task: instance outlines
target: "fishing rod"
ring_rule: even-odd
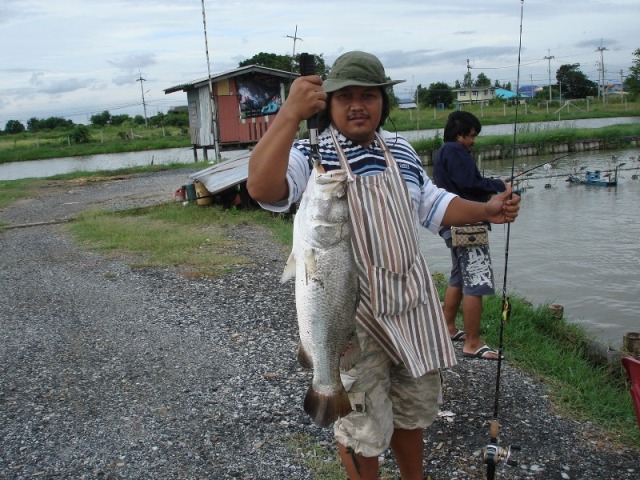
[[[315,164],[320,162],[321,158],[319,151],[318,132],[318,119],[317,115],[314,115],[307,120],[307,127],[309,132],[310,150],[309,164],[312,169]],[[315,75],[315,55],[301,52],[299,61],[300,67],[300,75],[304,76]]]
[[[520,450],[517,446],[501,447],[498,442],[500,426],[498,415],[499,409],[501,369],[502,365],[504,340],[504,325],[509,320],[511,313],[511,306],[507,291],[507,274],[510,234],[510,223],[507,223],[504,276],[502,296],[502,312],[500,324],[497,367],[493,417],[490,423],[490,441],[482,450],[483,461],[486,466],[487,480],[495,480],[496,467],[499,463],[504,462],[512,466],[517,465],[517,461],[511,458],[512,450]],[[516,92],[519,91],[522,39],[522,30],[524,7],[524,0],[521,0],[520,19],[520,28],[517,69]],[[515,150],[519,109],[518,107],[520,102],[516,102],[513,138],[511,178],[515,178]]]

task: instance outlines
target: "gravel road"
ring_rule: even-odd
[[[120,209],[172,200],[174,190],[186,182],[190,169],[88,183],[52,182],[34,198],[20,201],[0,212],[0,220],[15,226],[0,233],[0,479],[319,479],[306,465],[312,447],[318,447],[317,461],[336,458],[331,430],[315,427],[302,409],[302,400],[311,376],[295,362],[297,338],[292,283],[280,285],[278,280],[288,254],[261,229],[245,226],[229,231],[242,250],[256,261],[222,278],[184,278],[172,269],[132,268],[126,259],[90,253],[73,242],[53,220],[68,220],[86,208]],[[518,466],[499,465],[500,479],[635,479],[640,478],[639,451],[622,447],[590,423],[578,422],[555,413],[542,384],[505,362],[502,369],[500,412],[500,442],[521,446],[514,456]],[[425,435],[425,471],[433,480],[485,478],[480,452],[488,441],[495,386],[496,363],[459,357],[459,366],[445,372],[446,386],[442,414]],[[399,478],[392,455],[381,457],[386,478]]]

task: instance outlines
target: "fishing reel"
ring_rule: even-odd
[[[512,451],[519,451],[520,447],[516,446],[502,447],[496,444],[489,444],[483,448],[482,453],[484,463],[489,466],[495,466],[504,461],[508,466],[517,466],[518,464],[517,460],[511,459]]]
[[[497,419],[495,419],[490,423],[491,442],[482,449],[482,453],[483,463],[487,465],[487,480],[494,480],[496,467],[499,463],[503,462],[510,466],[517,466],[518,462],[511,458],[512,451],[519,451],[521,447],[517,446],[501,447],[497,443],[499,428],[499,423]]]

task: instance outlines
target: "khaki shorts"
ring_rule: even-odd
[[[430,372],[419,378],[414,378],[403,365],[396,365],[373,338],[358,324],[357,332],[362,354],[357,363],[351,370],[341,373],[343,383],[351,401],[353,412],[335,421],[334,430],[336,440],[343,445],[366,457],[379,456],[389,447],[394,428],[398,428],[412,430],[429,426],[436,418],[441,400],[442,381],[439,371]]]

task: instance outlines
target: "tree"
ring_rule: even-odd
[[[433,83],[426,89],[419,86],[418,91],[418,101],[421,105],[436,106],[439,104],[443,104],[447,106],[453,103],[454,99],[454,94],[452,89],[444,82],[436,82],[438,83]]]
[[[25,132],[25,127],[20,121],[16,120],[9,120],[6,124],[4,131],[6,133],[11,134],[15,134]]]
[[[166,115],[162,112],[158,112],[156,115],[152,116],[149,120],[150,125],[157,127],[161,127],[165,125],[165,119]]]
[[[495,88],[502,88],[506,90],[511,90],[511,83],[509,82],[500,84],[502,83],[497,79],[496,78],[494,85]]]
[[[69,120],[59,117],[51,117],[44,119],[40,119],[33,117],[28,120],[27,125],[27,130],[31,133],[39,131],[48,130],[58,129],[67,130],[75,125],[74,124],[73,121]]]
[[[475,88],[476,87],[487,87],[491,86],[491,81],[483,72],[479,73],[474,83]]]
[[[189,126],[189,118],[187,109],[183,111],[177,110],[169,110],[166,116],[163,120],[165,125],[170,126],[181,127],[185,128]]]
[[[106,110],[99,114],[93,115],[90,118],[91,124],[104,127],[105,126],[109,123],[111,119],[111,115],[109,111]]]
[[[636,49],[632,55],[636,58],[632,61],[632,65],[629,69],[629,74],[624,81],[624,90],[629,93],[632,99],[634,99],[640,96],[640,49]]]
[[[121,114],[117,115],[112,115],[109,123],[112,125],[117,126],[121,125],[126,122],[131,121],[131,117],[127,114]]]
[[[295,73],[299,73],[299,61],[300,55],[297,54],[292,65],[292,57],[289,55],[281,55],[270,53],[261,52],[246,60],[239,63],[239,67],[254,65],[277,69],[289,72],[291,71]],[[315,54],[316,68],[316,73],[326,79],[329,70],[326,65],[322,54]]]
[[[91,135],[90,131],[88,127],[84,125],[76,125],[72,133],[71,132],[71,137],[76,144],[87,143],[91,142]]]
[[[469,88],[471,88],[473,85],[473,80],[470,71],[468,71],[464,76],[462,84],[462,87]]]
[[[586,98],[588,96],[597,96],[598,91],[596,83],[588,79],[584,73],[579,70],[579,64],[568,64],[560,66],[556,73],[556,79],[558,83],[560,91],[565,98],[572,99]]]

